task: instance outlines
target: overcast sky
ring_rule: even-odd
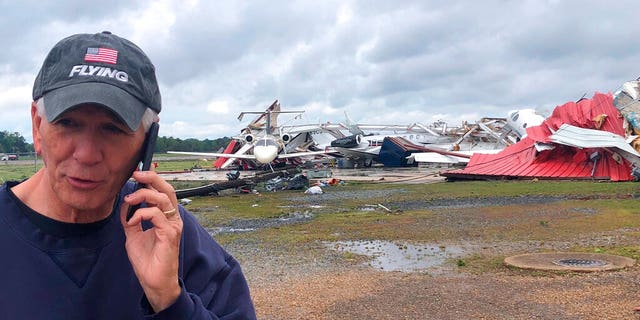
[[[430,1],[426,0],[406,1],[326,1],[110,1],[99,4],[91,1],[22,1],[0,0],[0,34],[3,41],[0,55],[0,130],[18,132],[31,141],[29,108],[33,81],[46,54],[58,40],[75,33],[94,33],[106,30],[133,41],[145,51],[155,64],[163,98],[160,135],[184,138],[215,138],[237,134],[246,122],[236,120],[240,111],[262,111],[278,98],[283,110],[306,110],[302,120],[282,117],[282,122],[297,124],[325,122],[344,122],[345,110],[355,122],[370,124],[429,124],[441,118],[456,126],[464,120],[472,122],[484,117],[505,117],[509,110],[532,107],[547,116],[557,105],[599,92],[615,92],[624,82],[640,77],[640,6],[637,1]]]

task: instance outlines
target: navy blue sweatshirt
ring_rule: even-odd
[[[10,182],[0,186],[0,294],[0,318],[5,319],[243,319],[255,319],[255,313],[246,281],[236,260],[231,256],[202,228],[191,214],[180,206],[180,211],[184,224],[181,242],[179,277],[183,292],[173,305],[159,313],[154,314],[133,271],[125,250],[125,237],[119,218],[120,196],[111,215],[105,220],[87,224],[62,223],[41,215],[24,205],[9,189],[18,182]],[[127,183],[120,194],[129,194],[132,189],[132,183]]]

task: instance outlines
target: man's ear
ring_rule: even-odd
[[[37,106],[34,100],[31,105],[32,130],[32,133],[34,145],[34,149],[37,154],[41,154],[41,143],[40,126],[43,120],[41,115],[38,113]]]

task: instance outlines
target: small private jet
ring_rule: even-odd
[[[284,113],[293,114],[300,114],[305,111],[281,111],[279,102],[276,99],[265,111],[257,112],[241,112],[237,119],[241,121],[246,114],[258,114],[257,118],[252,121],[248,126],[241,130],[241,135],[234,138],[222,153],[196,152],[167,151],[172,154],[193,155],[218,158],[214,164],[214,166],[220,169],[225,169],[238,160],[244,160],[253,162],[253,167],[257,167],[261,165],[271,165],[276,159],[286,159],[324,155],[328,154],[331,150],[295,151],[291,152],[290,148],[285,148],[285,146],[291,143],[294,137],[287,133],[280,133],[277,127],[277,116]],[[295,145],[300,149],[299,142],[295,141]]]
[[[418,146],[425,146],[437,144],[443,144],[451,142],[452,138],[447,134],[451,129],[445,121],[437,121],[429,125],[425,125],[420,123],[414,123],[407,125],[383,124],[368,124],[354,123],[345,111],[345,116],[346,120],[344,124],[329,126],[325,126],[325,130],[342,131],[348,131],[349,136],[346,134],[331,141],[330,147],[344,156],[355,166],[364,167],[371,167],[375,162],[379,162],[379,155],[383,145],[385,138],[401,138],[408,143]]]

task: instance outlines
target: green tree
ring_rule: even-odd
[[[215,152],[227,146],[231,139],[227,137],[219,138],[212,140],[208,139],[202,140],[195,139],[193,138],[183,139],[171,137],[159,137],[156,143],[155,152],[163,153],[169,151],[203,152]]]
[[[33,145],[26,142],[24,138],[20,133],[16,132],[0,131],[0,152],[5,153],[24,153],[33,152]]]

